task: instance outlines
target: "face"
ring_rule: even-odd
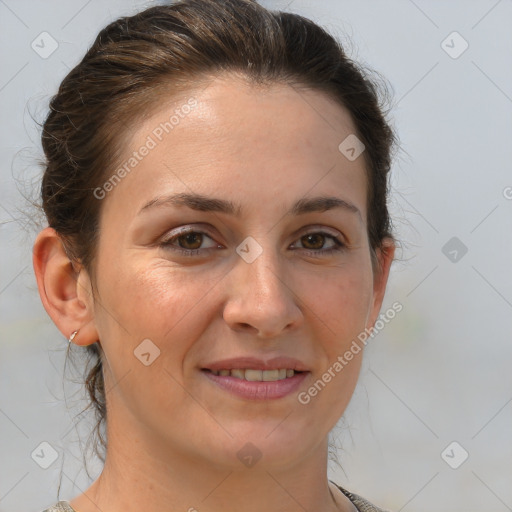
[[[378,314],[384,283],[376,286],[367,234],[366,179],[363,156],[350,162],[337,147],[355,129],[348,112],[321,93],[279,85],[259,89],[233,77],[216,78],[205,88],[162,101],[158,111],[143,121],[126,141],[123,171],[105,187],[108,191],[103,200],[95,272],[94,324],[106,357],[105,372],[110,428],[133,434],[158,456],[177,452],[205,459],[222,466],[240,465],[236,454],[248,441],[257,447],[265,467],[284,466],[305,458],[321,445],[351,399],[360,368],[362,349],[338,372],[332,367]],[[315,393],[307,392],[331,367],[331,379]],[[326,204],[316,198],[333,198]]]

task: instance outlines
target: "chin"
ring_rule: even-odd
[[[286,413],[281,420],[276,419],[254,422],[249,426],[245,423],[237,428],[231,427],[226,428],[233,437],[211,438],[207,452],[210,456],[216,452],[215,461],[229,467],[229,469],[237,471],[245,467],[263,470],[282,470],[296,465],[298,460],[305,458],[321,441],[317,434],[311,439],[312,429],[305,425],[301,428],[297,425],[291,425],[291,416],[285,419]]]

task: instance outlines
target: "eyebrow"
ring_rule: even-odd
[[[243,209],[240,205],[228,200],[210,197],[201,194],[185,193],[178,193],[171,195],[158,197],[151,200],[144,205],[139,212],[140,214],[150,209],[167,206],[184,206],[197,211],[214,212],[219,212],[240,217]],[[286,214],[289,215],[300,215],[313,212],[322,212],[334,209],[341,209],[358,215],[362,221],[362,216],[360,211],[355,205],[348,201],[334,196],[319,196],[310,198],[302,198],[297,201]]]

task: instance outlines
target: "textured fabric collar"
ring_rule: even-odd
[[[68,501],[59,501],[54,505],[49,508],[44,510],[43,512],[77,512],[70,506]]]
[[[355,506],[359,512],[389,512],[389,511],[378,507],[374,505],[362,497],[354,493],[352,493],[343,488],[334,482],[330,480],[330,482],[334,484]]]

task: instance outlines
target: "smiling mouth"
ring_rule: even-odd
[[[267,370],[247,369],[222,369],[218,370],[202,369],[205,371],[217,376],[230,377],[253,382],[272,382],[294,377],[294,376],[303,372],[291,369],[284,368],[282,369]]]

